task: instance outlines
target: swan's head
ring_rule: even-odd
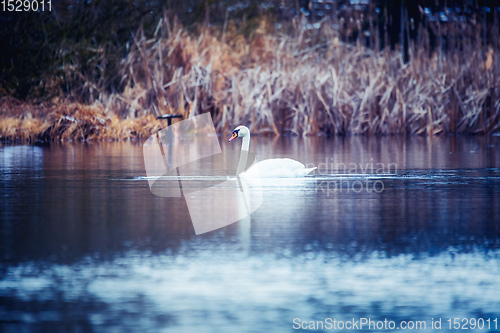
[[[238,127],[234,129],[230,138],[229,137],[229,142],[230,142],[238,137],[244,137],[249,135],[250,133],[249,129],[245,126],[238,126]]]

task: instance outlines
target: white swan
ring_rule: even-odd
[[[269,159],[261,161],[251,166],[247,171],[242,174],[246,178],[298,178],[306,176],[311,172],[316,169],[316,167],[310,168],[305,168],[304,164],[289,158],[277,158],[273,159]],[[242,143],[240,159],[238,170],[244,170],[242,169],[246,164],[246,157],[242,156],[249,151],[250,137],[250,130],[245,126],[239,126],[233,130],[233,131],[229,141],[230,142],[238,137],[242,137]]]

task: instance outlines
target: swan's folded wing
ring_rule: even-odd
[[[315,169],[306,169],[302,163],[292,159],[286,158],[276,158],[274,159],[269,159],[261,161],[253,165],[250,169],[246,171],[244,176],[248,178],[292,178],[303,177]]]

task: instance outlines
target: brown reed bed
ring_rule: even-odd
[[[141,34],[137,35],[134,46],[122,62],[121,75],[125,88],[123,94],[108,96],[104,104],[124,114],[131,114],[146,110],[155,114],[164,113],[166,107],[186,116],[211,112],[217,129],[222,132],[238,124],[248,124],[254,133],[293,133],[299,135],[336,134],[388,134],[491,133],[499,130],[500,110],[500,67],[497,58],[498,51],[490,47],[486,52],[476,43],[464,44],[445,52],[439,48],[431,54],[424,43],[412,43],[410,62],[404,63],[400,52],[387,50],[381,52],[362,46],[359,42],[355,45],[341,43],[336,32],[324,21],[318,29],[308,29],[305,21],[299,25],[294,36],[263,33],[265,28],[258,29],[252,41],[236,35],[220,37],[206,28],[196,38],[177,27],[164,27],[169,37],[148,39]]]
[[[272,33],[263,19],[250,39],[239,34],[229,22],[220,32],[205,27],[196,34],[189,33],[165,17],[158,22],[154,36],[147,37],[140,29],[136,34],[126,56],[122,59],[117,74],[119,83],[112,93],[108,88],[117,77],[101,77],[96,81],[67,67],[67,76],[79,76],[82,83],[73,93],[77,99],[91,101],[91,105],[73,103],[31,106],[35,111],[11,111],[24,108],[7,99],[2,100],[2,115],[0,121],[0,138],[12,140],[59,140],[120,139],[146,137],[161,126],[154,116],[166,113],[179,113],[186,117],[207,112],[211,112],[217,131],[229,132],[235,125],[246,124],[255,133],[310,135],[363,134],[402,134],[431,135],[447,133],[491,133],[500,131],[500,66],[497,49],[490,45],[483,46],[479,30],[457,24],[440,34],[461,35],[460,40],[449,44],[445,50],[439,44],[434,50],[428,45],[427,30],[420,30],[420,38],[411,42],[409,62],[405,63],[399,50],[379,50],[365,46],[359,41],[348,44],[340,41],[340,35],[326,19],[312,27],[305,20],[297,23],[291,35]],[[95,69],[103,68],[104,56],[96,58]]]

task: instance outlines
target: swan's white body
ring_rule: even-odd
[[[247,178],[298,178],[303,177],[313,171],[317,167],[311,168],[305,168],[304,164],[292,159],[286,158],[276,158],[274,159],[269,159],[261,161],[251,166],[247,171],[243,173],[243,176]]]
[[[242,176],[246,178],[300,178],[305,176],[317,168],[316,167],[310,168],[306,168],[305,165],[295,160],[287,158],[276,158],[274,159],[269,159],[261,161],[251,166],[246,172],[242,173]],[[236,137],[242,137],[242,151],[249,151],[250,133],[248,128],[244,126],[238,126],[234,131],[229,141],[233,141]],[[240,156],[240,164],[245,165],[246,161],[242,162]]]

